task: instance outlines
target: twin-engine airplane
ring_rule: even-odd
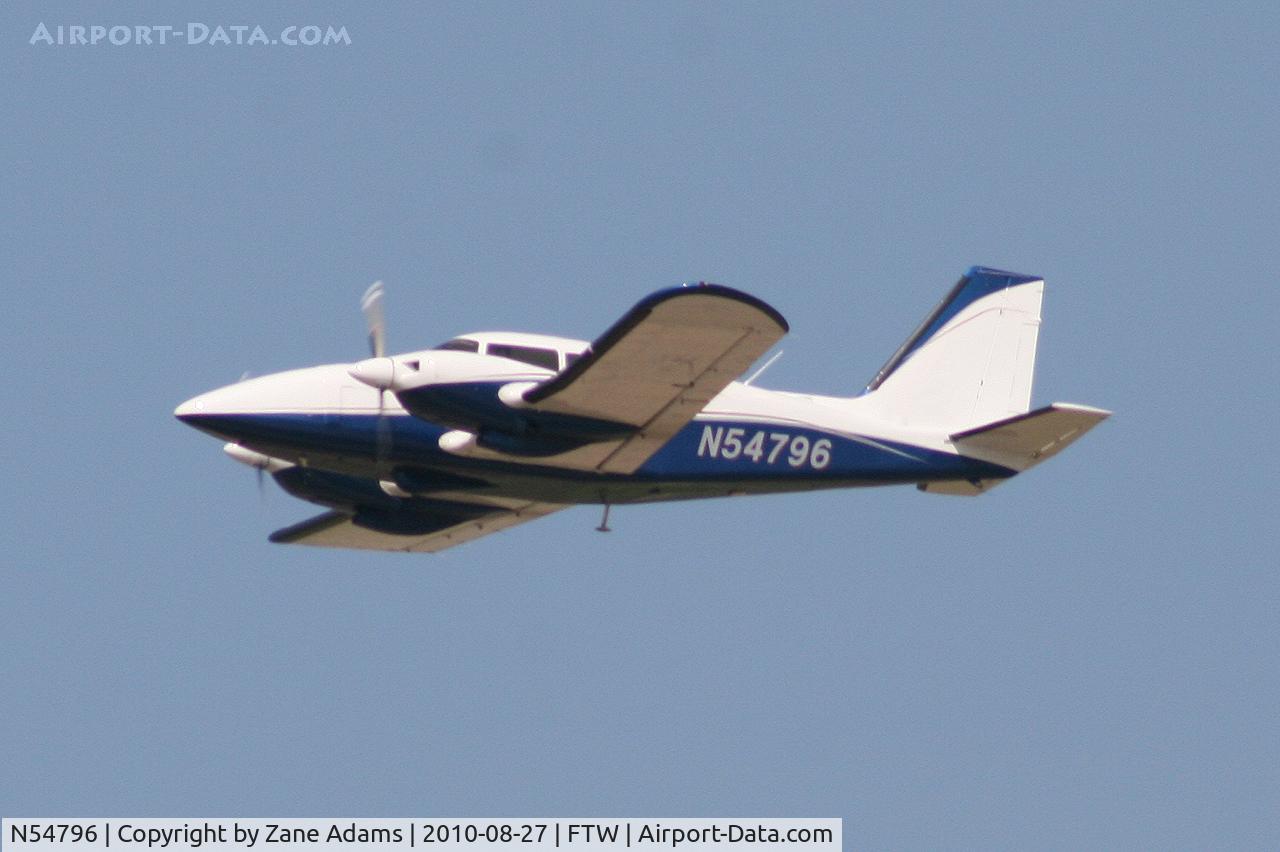
[[[934,494],[976,495],[1058,453],[1110,414],[1094,407],[1057,403],[1031,411],[1030,400],[1043,288],[1037,277],[979,267],[971,268],[858,395],[843,398],[762,389],[737,379],[790,329],[780,313],[756,297],[722,286],[702,283],[661,290],[642,300],[594,342],[505,331],[465,334],[431,349],[386,356],[382,286],[375,283],[362,300],[373,357],[356,363],[318,366],[246,380],[188,400],[174,411],[179,420],[225,440],[228,455],[272,476],[286,491],[330,511],[272,534],[273,542],[432,553],[579,503],[604,505],[604,530],[613,504],[907,483]]]

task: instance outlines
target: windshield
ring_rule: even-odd
[[[507,358],[554,371],[558,369],[559,355],[555,350],[495,343],[490,343],[487,347],[486,354]]]
[[[454,351],[479,352],[479,345],[477,341],[461,338],[456,338],[434,347],[437,350],[449,350]]]

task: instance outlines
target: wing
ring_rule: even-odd
[[[434,553],[549,514],[565,507],[559,504],[531,503],[509,509],[486,505],[454,503],[448,509],[434,508],[429,511],[372,512],[361,510],[354,513],[331,511],[275,532],[270,537],[271,542],[328,547],[390,551]]]
[[[789,331],[789,325],[776,310],[755,297],[720,285],[700,284],[660,291],[640,302],[594,343],[588,353],[563,372],[526,392],[523,400],[532,410],[625,424],[637,430],[627,438],[591,445],[568,453],[554,463],[574,468],[631,474],[697,414],[710,401]]]

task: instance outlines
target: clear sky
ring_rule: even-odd
[[[1280,845],[1280,702],[1276,423],[1280,19],[1272,4],[944,4],[270,4],[2,4],[0,181],[7,277],[0,643],[0,810],[9,815],[841,815],[849,848],[1275,848]],[[1074,401],[1115,409],[1115,416],[1057,459],[977,500],[935,497],[901,487],[618,509],[603,536],[595,509],[575,509],[433,558],[269,546],[266,534],[315,512],[226,458],[216,443],[172,419],[175,404],[242,375],[362,357],[366,348],[357,299],[372,279],[387,282],[391,348],[414,349],[469,330],[505,328],[592,338],[647,292],[693,278],[725,282],[776,305],[794,329],[762,385],[828,393],[857,391],[963,270],[979,262],[1047,279],[1035,402]],[[188,23],[346,26],[350,46],[29,45],[37,25]]]

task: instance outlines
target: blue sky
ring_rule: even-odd
[[[1278,16],[1270,5],[1133,7],[1124,5],[402,4],[382,7],[3,4],[3,241],[10,281],[2,355],[8,367],[0,673],[4,680],[2,811],[17,815],[840,815],[852,847],[1272,847],[1280,843],[1275,459],[1266,449],[1276,414]],[[763,385],[853,394],[970,264],[1042,274],[1047,282],[1035,400],[1097,404],[1117,414],[1061,457],[975,501],[926,496],[906,487],[618,509],[604,537],[593,509],[572,510],[433,559],[269,546],[266,534],[313,511],[271,486],[260,500],[251,474],[170,415],[177,402],[240,376],[363,356],[359,295],[374,278],[387,282],[391,347],[413,349],[471,329],[507,328],[591,338],[647,292],[689,279],[719,280],[770,301],[794,329]],[[352,44],[325,48],[28,44],[38,23],[345,25]]]

